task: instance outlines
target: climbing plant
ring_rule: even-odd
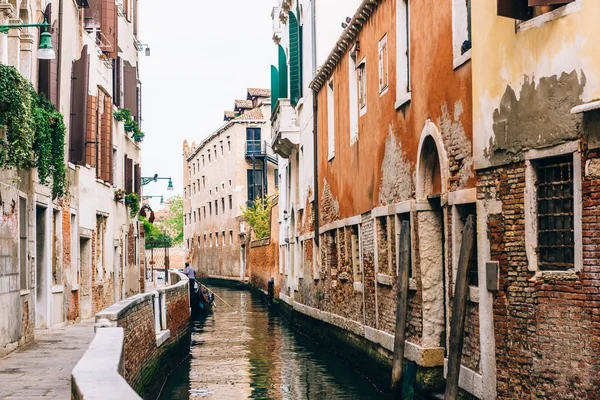
[[[133,139],[137,142],[141,142],[146,135],[141,131],[139,126],[137,122],[132,118],[131,114],[131,110],[124,108],[119,108],[119,110],[114,113],[114,117],[117,121],[124,122],[124,127],[126,132],[130,133]]]
[[[270,236],[271,220],[272,199],[268,197],[264,199],[257,197],[252,206],[241,209],[243,216],[255,233],[257,239],[262,239]]]
[[[139,195],[136,193],[130,193],[125,196],[125,204],[129,206],[131,219],[132,218],[134,218],[137,214],[140,208],[140,204],[139,206],[140,200]]]
[[[12,66],[0,65],[0,168],[7,169],[25,169],[37,167],[40,184],[48,184],[48,178],[52,177],[52,190],[54,198],[63,197],[67,192],[66,172],[64,156],[65,136],[66,130],[62,116],[44,96],[37,94],[30,83]]]

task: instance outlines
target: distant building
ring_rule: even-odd
[[[184,241],[188,259],[202,276],[216,276],[243,280],[246,276],[246,244],[250,227],[243,220],[241,210],[256,199],[277,193],[277,159],[270,147],[269,140],[271,136],[270,117],[271,113],[270,91],[265,89],[248,89],[246,99],[235,101],[233,110],[224,112],[224,124],[196,147],[194,142],[190,148],[186,140],[183,145],[184,201]]]

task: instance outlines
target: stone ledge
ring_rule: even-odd
[[[156,335],[156,346],[159,347],[167,341],[170,337],[170,330],[167,329],[162,331],[157,334]]]
[[[250,247],[253,248],[263,247],[268,246],[271,244],[271,239],[270,237],[262,239],[256,240],[255,240],[250,243]]]
[[[393,286],[393,280],[392,276],[378,273],[376,277],[377,283],[387,286]]]
[[[107,308],[101,311],[96,314],[96,321],[106,320],[111,321],[118,321],[119,317],[123,315],[124,313],[137,305],[142,303],[146,301],[152,301],[155,293],[144,293],[133,296],[114,304]]]
[[[319,310],[297,302],[280,292],[280,299],[292,306],[294,310],[310,317],[351,332],[381,346],[387,350],[393,353],[394,345],[394,335],[364,325],[360,323],[334,314],[329,312]],[[423,367],[435,367],[444,365],[444,348],[439,347],[427,348],[405,340],[405,358]]]
[[[71,398],[76,400],[83,399],[90,400],[111,398],[115,400],[142,399],[127,383],[121,375],[122,365],[124,334],[123,328],[107,328],[98,331],[86,352],[74,368],[71,375],[72,389]]]
[[[461,364],[459,375],[459,387],[476,397],[480,399],[483,398],[483,377],[478,373],[468,368]],[[444,378],[447,378],[448,368],[448,360],[446,357],[444,360]]]

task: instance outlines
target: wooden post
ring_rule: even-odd
[[[391,392],[393,398],[400,399],[402,395],[403,364],[405,345],[409,280],[410,256],[410,250],[411,246],[410,239],[410,223],[407,221],[402,221],[398,244],[398,269],[397,292],[396,322],[394,348],[392,373]]]
[[[452,306],[452,313],[450,329],[450,344],[448,362],[448,369],[446,383],[445,400],[455,400],[457,396],[463,345],[468,285],[468,273],[474,247],[474,216],[469,214],[463,232],[458,266],[457,271],[454,295]]]

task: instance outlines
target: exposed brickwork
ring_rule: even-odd
[[[374,248],[374,223],[370,212],[362,215],[361,232],[360,243],[362,250],[363,286],[365,301],[365,321],[367,326],[376,328],[376,309],[375,288],[376,282],[375,271]]]
[[[576,275],[560,273],[537,275],[528,270],[525,243],[524,199],[525,179],[525,167],[523,162],[480,172],[478,179],[478,196],[483,199],[493,199],[502,201],[502,215],[491,215],[488,219],[491,256],[500,263],[500,289],[494,301],[494,323],[496,339],[496,354],[498,373],[498,397],[502,399],[514,398],[516,389],[524,396],[535,398],[597,398],[597,388],[600,383],[597,371],[600,365],[599,349],[600,317],[600,303],[593,298],[599,291],[599,267],[597,249],[598,244],[596,219],[600,212],[600,194],[597,188],[600,181],[583,179],[583,240],[584,262],[583,270]]]
[[[278,283],[279,270],[278,259],[279,245],[268,240],[263,243],[258,242],[250,246],[247,259],[247,266],[250,276],[250,282],[253,286],[266,291],[268,287],[268,283],[269,279],[274,278],[275,282],[275,293],[279,293],[280,289]]]

